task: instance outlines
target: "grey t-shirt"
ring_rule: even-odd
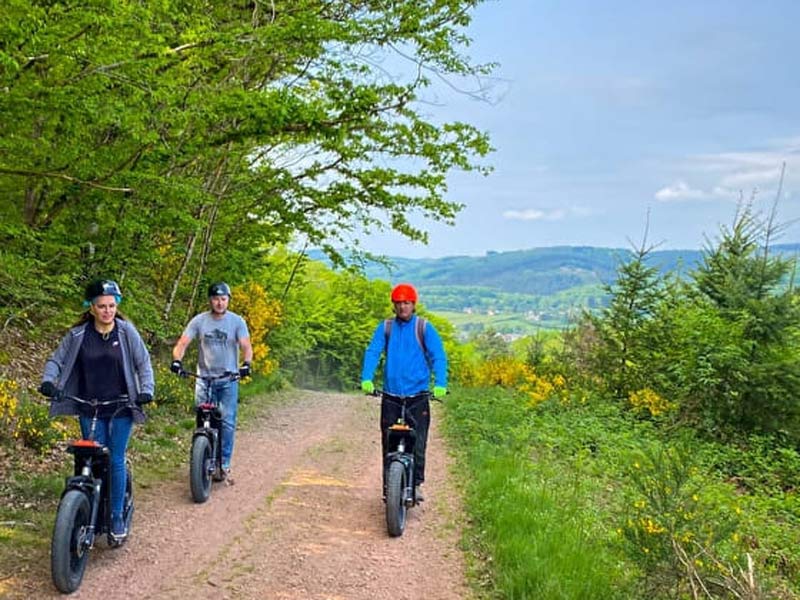
[[[219,319],[214,319],[211,312],[207,311],[196,315],[188,324],[183,334],[191,340],[197,338],[199,346],[198,359],[198,374],[202,376],[214,376],[221,375],[227,372],[238,372],[239,340],[249,338],[249,331],[243,318],[237,314],[228,311]]]

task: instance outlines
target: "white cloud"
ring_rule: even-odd
[[[765,184],[776,185],[780,178],[781,172],[780,164],[758,169],[748,169],[729,174],[722,178],[721,185],[726,187],[747,188],[757,187],[761,184]]]
[[[677,181],[671,185],[658,190],[655,194],[655,198],[660,201],[664,202],[684,200],[690,200],[705,199],[709,197],[709,194],[699,189],[692,188],[685,181]]]
[[[570,207],[568,208],[559,208],[548,210],[544,210],[532,208],[517,210],[507,210],[502,213],[503,218],[510,220],[529,221],[558,221],[563,220],[571,216],[584,217],[588,216],[593,213],[588,209],[580,207]]]
[[[660,189],[653,196],[658,200],[664,202],[678,201],[733,200],[755,193],[770,195],[776,192],[780,183],[782,170],[785,164],[784,193],[790,194],[800,186],[800,153],[798,148],[799,138],[788,138],[770,144],[763,151],[747,152],[728,152],[691,156],[672,168],[678,175],[675,183]]]
[[[522,210],[508,210],[503,212],[503,218],[511,220],[520,220],[524,221],[541,220],[545,219],[546,213],[543,211],[536,209],[526,209]]]

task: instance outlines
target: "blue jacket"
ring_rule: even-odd
[[[154,377],[149,353],[139,333],[130,322],[117,318],[116,322],[122,351],[124,376],[129,395],[134,402],[141,393],[154,394]],[[58,391],[70,395],[77,395],[78,387],[78,377],[74,367],[82,343],[86,325],[81,324],[72,328],[64,337],[58,347],[45,364],[42,381],[50,381],[54,383]],[[56,399],[51,401],[50,416],[63,415],[77,415],[78,411],[74,401],[67,399]],[[135,423],[142,423],[145,419],[144,414],[139,406],[131,406]]]
[[[435,386],[447,387],[447,359],[440,336],[432,324],[428,322],[424,331],[424,339],[428,356],[426,356],[416,337],[415,329],[417,316],[413,315],[407,323],[395,318],[392,324],[391,333],[387,343],[383,321],[378,325],[364,354],[361,381],[372,380],[382,354],[386,353],[383,381],[384,392],[399,396],[410,396],[430,389],[432,371]]]

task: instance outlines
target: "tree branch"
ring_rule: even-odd
[[[11,169],[6,167],[0,166],[0,174],[14,175],[28,177],[51,178],[60,179],[101,190],[116,192],[132,192],[133,188],[108,186],[90,181],[86,181],[66,174],[49,172],[40,172],[22,169]]]

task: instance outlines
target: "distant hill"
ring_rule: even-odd
[[[483,256],[458,256],[430,259],[416,259],[389,257],[391,268],[374,262],[365,267],[365,275],[371,279],[382,279],[394,283],[402,281],[412,282],[420,290],[421,300],[427,308],[435,312],[498,316],[518,315],[522,323],[510,323],[505,326],[512,330],[524,330],[526,323],[533,327],[563,327],[577,310],[599,308],[607,302],[604,286],[613,283],[619,266],[632,258],[631,250],[582,246],[558,246],[506,252],[489,252]],[[664,273],[673,272],[685,276],[700,264],[704,252],[696,250],[655,250],[649,256],[649,263]],[[792,257],[800,255],[800,244],[774,245],[773,252]],[[459,318],[459,328],[470,330],[470,319]],[[326,260],[320,252],[311,252],[311,258]]]
[[[570,288],[599,284],[612,281],[620,258],[624,255],[624,251],[613,249],[585,247],[554,247],[508,252],[490,252],[481,257],[460,256],[431,259],[391,259],[395,266],[394,272],[381,265],[370,265],[365,272],[369,278],[397,281],[404,280],[412,282],[421,287],[449,285],[491,288],[503,292],[542,295],[551,295]]]

